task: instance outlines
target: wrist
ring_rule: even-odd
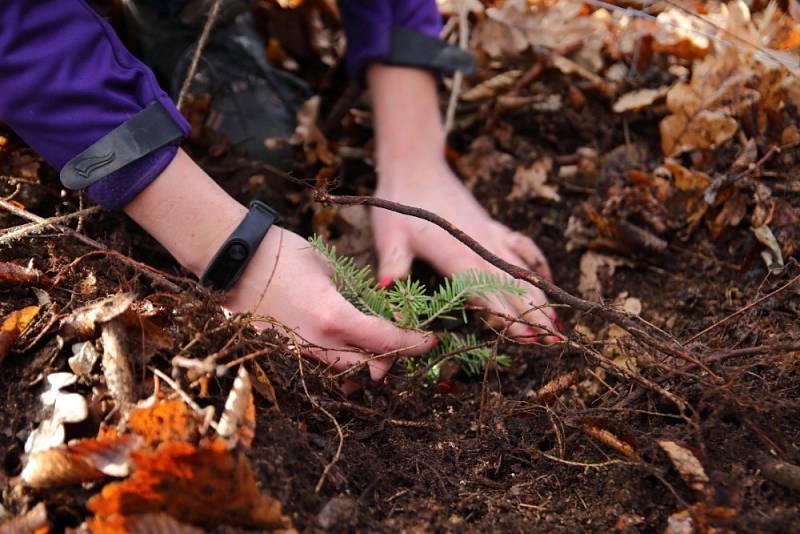
[[[180,149],[174,159],[157,178],[124,208],[125,212],[159,242],[186,268],[197,275],[202,274],[216,252],[247,213],[247,209],[227,194]]]
[[[444,161],[445,135],[440,112],[435,77],[430,73],[420,69],[373,64],[368,69],[367,76],[373,103],[376,140],[376,162],[379,175],[390,176],[399,172],[403,173],[416,169],[421,170]]]

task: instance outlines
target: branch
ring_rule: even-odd
[[[345,205],[367,205],[419,218],[435,224],[446,231],[489,263],[512,277],[529,283],[539,288],[552,300],[558,303],[567,305],[579,311],[591,314],[618,325],[645,344],[664,353],[691,363],[701,368],[715,378],[719,378],[696,357],[688,353],[684,349],[665,337],[663,333],[631,315],[617,311],[605,305],[583,299],[569,293],[535,272],[508,262],[497,256],[464,232],[440,216],[427,210],[421,209],[378,198],[366,196],[346,196],[332,195],[323,191],[316,191],[315,200],[322,203]]]

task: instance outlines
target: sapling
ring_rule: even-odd
[[[423,283],[410,278],[396,281],[387,288],[379,287],[369,266],[359,267],[354,258],[337,254],[335,246],[328,244],[318,235],[309,238],[312,247],[324,256],[332,266],[332,279],[341,294],[362,312],[385,318],[403,328],[422,330],[431,329],[437,321],[450,320],[468,322],[466,303],[469,299],[485,298],[493,294],[523,295],[524,291],[515,280],[503,275],[481,271],[470,271],[447,278],[433,291],[429,292]],[[493,352],[490,347],[479,344],[475,335],[471,333],[462,335],[446,330],[438,334],[440,343],[423,357],[406,360],[406,371],[410,376],[425,368],[425,380],[431,382],[438,380],[445,359],[453,359],[467,375],[479,375],[487,363],[491,361]],[[512,361],[507,355],[499,354],[494,357],[495,364],[508,367]]]

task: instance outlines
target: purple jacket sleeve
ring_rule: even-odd
[[[81,0],[1,0],[0,5],[0,121],[5,122],[55,168],[60,169],[71,159],[155,100],[160,100],[187,136],[191,128],[170,99],[160,88],[152,72],[132,55],[121,43],[110,26]],[[178,143],[162,148],[142,159],[119,170],[89,187],[88,192],[92,199],[109,209],[119,209],[141,192],[174,159]]]
[[[348,50],[346,60],[347,70],[352,77],[359,77],[365,65],[370,61],[385,59],[389,53],[391,28],[397,26],[415,30],[436,38],[441,30],[441,18],[435,0],[339,0],[339,5],[342,15]]]

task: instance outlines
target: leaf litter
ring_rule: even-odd
[[[0,417],[4,529],[80,527],[99,532],[197,531],[205,528],[414,530],[664,530],[668,532],[795,531],[800,523],[791,475],[797,468],[798,374],[795,287],[800,191],[794,178],[798,168],[797,2],[662,3],[637,11],[638,3],[504,1],[469,2],[470,46],[480,64],[458,103],[447,158],[493,216],[536,239],[554,265],[556,280],[572,292],[624,311],[684,342],[672,355],[649,350],[620,328],[587,313],[562,312],[570,342],[556,348],[504,346],[514,365],[490,370],[485,381],[454,374],[445,387],[422,387],[395,371],[388,380],[344,401],[314,362],[297,363],[288,341],[271,332],[256,333],[243,316],[224,317],[213,298],[186,284],[180,294],[155,287],[134,268],[123,267],[62,236],[27,235],[15,240],[2,275],[3,351],[0,391],[8,392]],[[292,145],[298,156],[293,183],[259,179],[223,143],[211,151],[200,133],[191,146],[229,187],[288,208],[287,226],[303,229],[294,208],[308,209],[307,184],[322,176],[353,176],[341,185],[359,194],[369,190],[370,171],[360,160],[371,151],[368,113],[358,101],[332,126],[321,126],[330,103],[323,94],[303,107]],[[272,56],[313,80],[338,83],[324,73],[341,58],[341,38],[328,2],[260,2],[257,11],[308,23],[308,36],[266,24]],[[15,194],[20,206],[56,217],[79,206],[77,195],[62,197],[42,164],[12,133],[1,131],[0,155],[3,195]],[[99,214],[82,228],[170,274],[180,271],[136,229],[118,232],[119,218]],[[683,412],[628,377],[645,377],[686,399],[691,412]],[[345,432],[342,452],[318,494],[313,491],[339,443],[331,421],[322,406]],[[23,442],[47,421],[56,431],[27,453]],[[586,360],[596,353],[634,374],[620,375]],[[456,32],[459,2],[449,2],[445,31]],[[194,371],[174,364],[175,356],[204,363]],[[332,239],[347,238],[348,224],[331,227]],[[49,383],[47,378],[69,370],[76,377]],[[51,402],[43,412],[36,396],[45,390]],[[370,242],[365,231],[352,247],[361,251]],[[19,222],[4,215],[1,224],[10,228]],[[319,216],[320,227],[341,223]],[[33,287],[53,303],[45,308]]]

